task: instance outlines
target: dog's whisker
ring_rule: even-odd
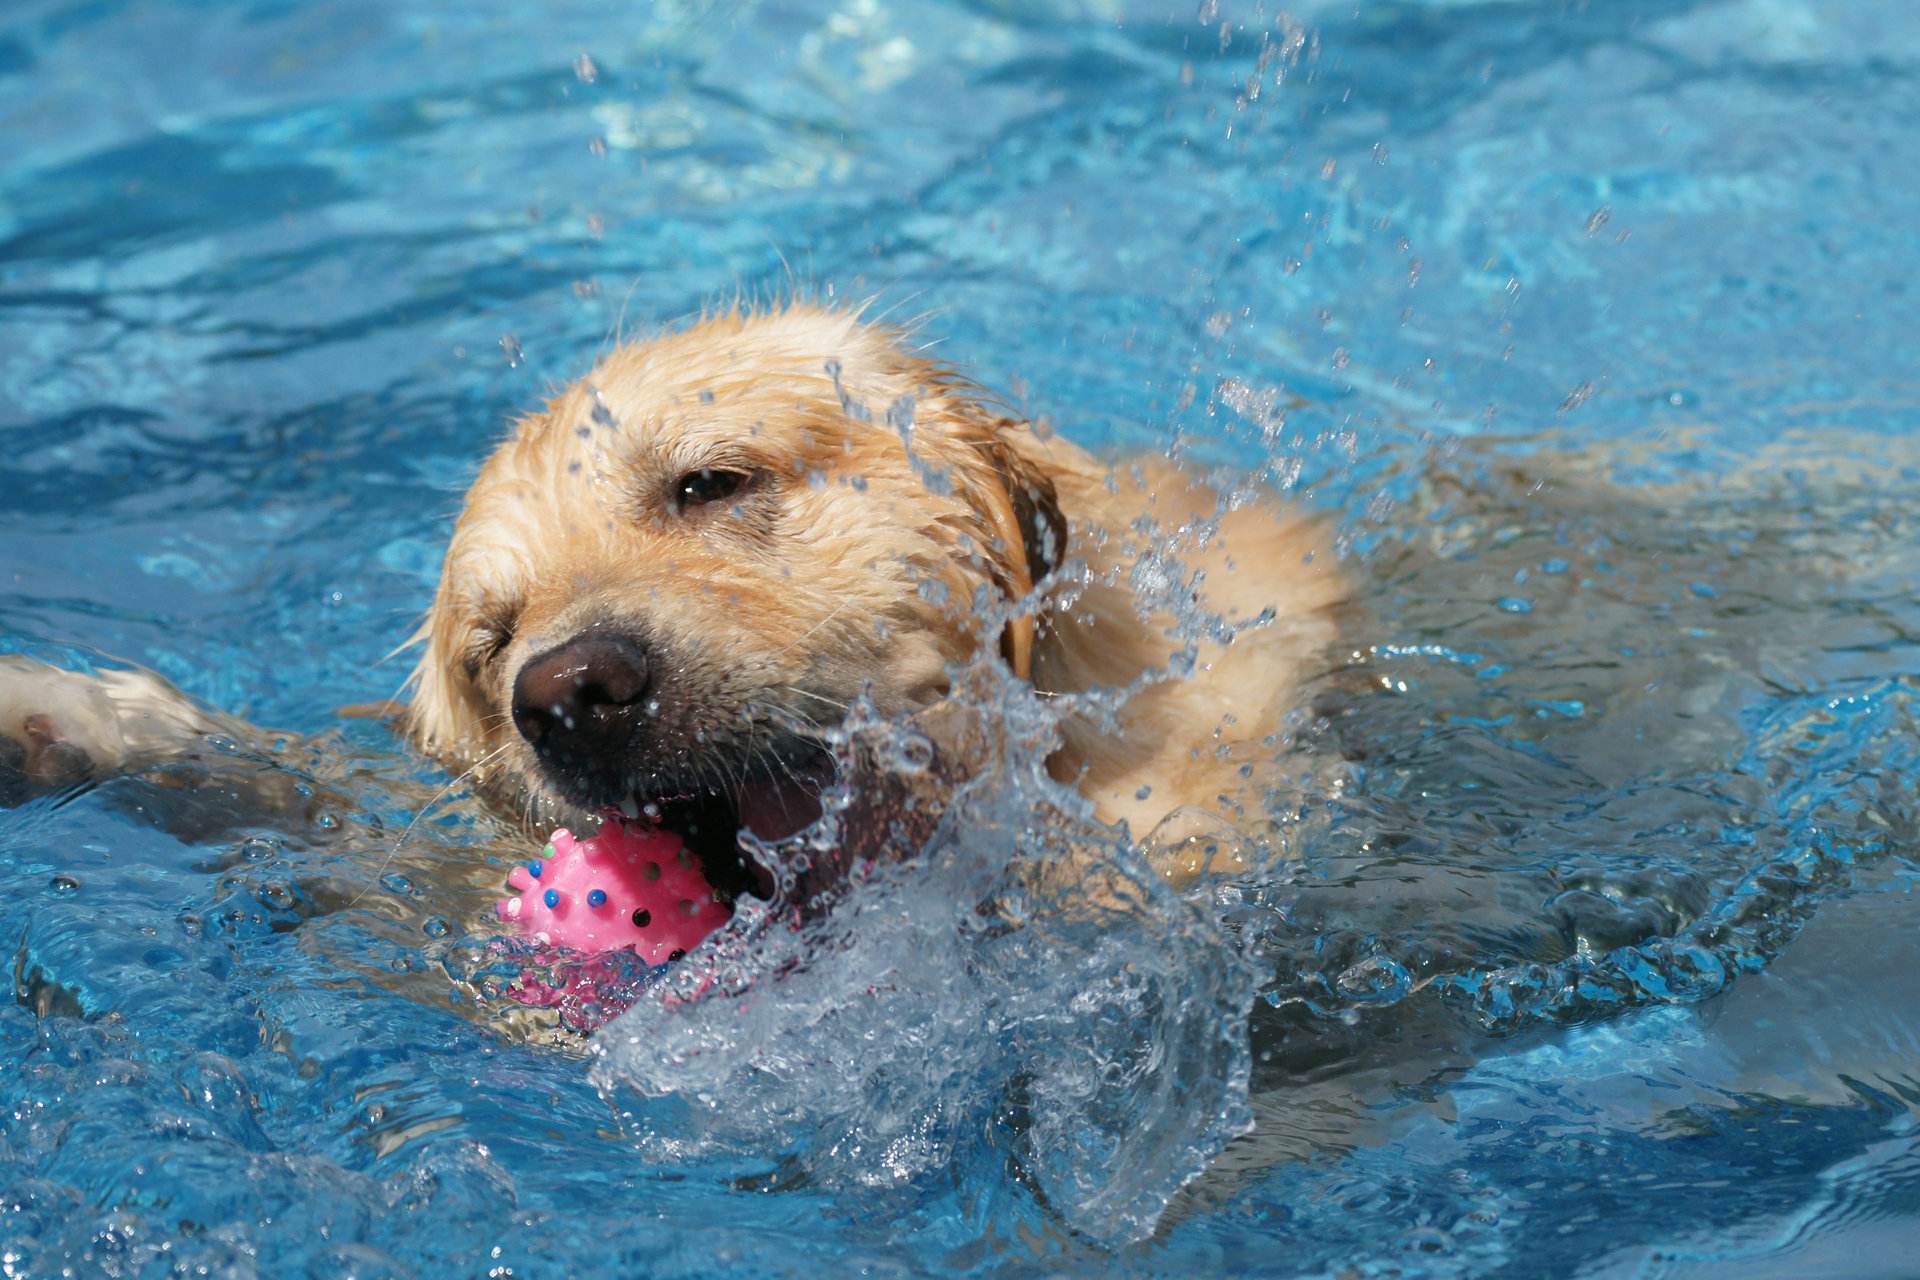
[[[777,730],[782,720],[789,719],[800,721],[810,729],[817,730],[822,727],[814,716],[800,707],[786,705],[783,701],[769,698],[756,698],[748,702],[742,709],[742,718],[752,723],[764,723]],[[790,686],[769,686],[769,691],[806,692]]]
[[[420,808],[388,850],[373,877],[376,881],[383,876],[420,822],[425,818],[446,798],[508,749],[504,744],[480,758],[444,786]],[[347,905],[350,910],[371,893],[372,885],[363,887]]]
[[[774,657],[781,657],[822,630],[856,602],[851,599],[845,599],[804,633],[775,653]]]
[[[750,773],[757,748],[757,739],[758,723],[756,718],[747,715],[748,735],[745,753],[746,764],[742,773]]]
[[[843,712],[849,710],[850,704],[798,686],[784,685],[777,688],[805,697],[811,698]],[[792,713],[806,720],[815,728],[822,727],[803,712],[796,710]]]
[[[781,769],[795,786],[805,790],[807,784],[794,770],[790,762],[777,754],[772,756],[773,763]]]

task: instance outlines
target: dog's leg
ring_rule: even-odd
[[[208,734],[222,730],[224,718],[204,711],[162,678],[144,671],[69,672],[20,655],[0,655],[0,806],[16,805],[34,796],[161,763],[191,748]]]
[[[337,821],[325,816],[352,807],[336,786],[310,773],[312,742],[290,755],[282,748],[301,739],[265,732],[238,719],[204,707],[157,675],[139,670],[110,670],[92,674],[70,672],[21,656],[0,656],[0,809],[106,782],[102,802],[192,843],[219,839],[261,825],[314,843],[332,841]]]

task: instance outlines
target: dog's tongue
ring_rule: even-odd
[[[743,789],[738,801],[738,814],[741,826],[762,840],[772,842],[792,836],[819,819],[822,811],[817,788],[825,781],[803,775],[798,778],[787,778],[758,782]]]

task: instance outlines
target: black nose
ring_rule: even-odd
[[[526,662],[514,682],[512,713],[516,728],[543,757],[579,760],[619,750],[630,740],[650,686],[650,668],[645,648],[632,637],[586,633]]]

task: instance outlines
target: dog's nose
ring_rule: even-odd
[[[526,662],[515,679],[511,712],[517,729],[542,756],[578,758],[616,751],[625,746],[632,736],[650,685],[650,666],[645,648],[636,640],[622,635],[581,635]]]

